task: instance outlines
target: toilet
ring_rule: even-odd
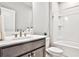
[[[63,56],[63,50],[57,47],[52,47],[54,46],[50,47],[49,46],[49,42],[50,38],[48,36],[46,39],[46,57],[59,57]]]

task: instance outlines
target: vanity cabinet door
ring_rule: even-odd
[[[45,45],[44,40],[40,40],[38,41],[32,42],[32,46],[31,44],[32,49],[35,49],[44,45]]]
[[[31,55],[33,57],[44,57],[45,53],[44,55],[45,50],[43,46],[42,48],[40,48],[32,52]]]

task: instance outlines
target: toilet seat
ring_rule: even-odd
[[[47,48],[46,51],[49,52],[59,54],[63,53],[63,50],[59,48],[55,47],[49,47],[51,48]]]

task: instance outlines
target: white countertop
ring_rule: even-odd
[[[5,40],[1,41],[0,42],[0,47],[2,47],[12,45],[21,43],[26,42],[33,41],[34,40],[38,40],[42,38],[46,38],[46,36],[38,35],[31,35],[29,36],[28,36],[25,38],[16,39],[12,37],[7,37]]]

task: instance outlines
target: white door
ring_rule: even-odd
[[[1,11],[1,15],[3,16],[4,20],[4,26],[6,34],[7,35],[11,35],[14,31],[15,33],[15,11],[14,11],[10,9],[4,8],[2,6]]]

